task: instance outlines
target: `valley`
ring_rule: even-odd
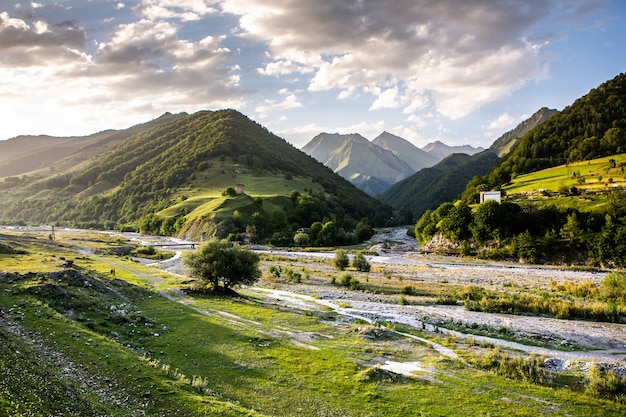
[[[62,386],[71,388],[69,381],[78,381],[91,398],[94,409],[116,402],[121,407],[107,415],[293,415],[457,415],[459,410],[475,415],[593,415],[600,405],[606,415],[622,415],[621,403],[595,397],[589,389],[593,367],[600,365],[623,374],[626,354],[624,324],[468,311],[458,301],[453,303],[445,298],[470,286],[520,294],[554,290],[556,283],[599,283],[607,273],[603,271],[530,266],[418,254],[410,249],[416,245],[403,229],[389,229],[374,236],[367,244],[371,272],[337,271],[332,264],[333,252],[286,251],[260,247],[262,278],[255,286],[238,289],[239,297],[208,296],[188,290],[190,281],[180,263],[183,241],[170,238],[58,229],[53,243],[47,230],[14,230],[0,230],[2,241],[27,253],[0,256],[3,274],[0,283],[1,336],[30,347],[37,361],[62,370]],[[117,248],[153,245],[168,259],[160,260],[111,255]],[[493,359],[505,364],[516,358],[542,374],[541,378],[492,366]],[[332,284],[333,278],[347,272],[360,282],[360,289],[350,289]],[[6,394],[7,386],[0,385],[3,398],[19,398],[19,393]],[[73,259],[74,269],[62,268],[62,258]],[[0,361],[3,371],[13,365]],[[32,403],[32,415],[39,415]],[[47,384],[56,383],[49,375]],[[3,357],[14,355],[4,350]]]

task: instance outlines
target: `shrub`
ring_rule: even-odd
[[[369,272],[371,268],[370,264],[365,257],[362,252],[358,252],[355,256],[352,263],[352,266],[359,271],[364,272]]]
[[[350,273],[343,273],[337,278],[333,276],[331,282],[336,285],[349,288],[353,290],[357,290],[361,288],[359,279],[354,278]]]
[[[498,349],[494,349],[486,354],[473,359],[474,364],[479,367],[486,370],[492,371],[502,376],[512,379],[521,380],[533,383],[542,384],[547,382],[548,378],[543,366],[543,359],[535,354],[527,358],[519,356],[512,356],[501,353]]]
[[[601,284],[601,294],[604,299],[622,304],[626,304],[626,274],[622,272],[611,272],[606,275]]]
[[[301,274],[294,271],[293,269],[289,268],[285,268],[285,270],[284,271],[288,281],[292,282],[301,283],[302,279],[302,275]]]
[[[622,400],[626,393],[626,376],[620,376],[615,371],[596,364],[589,369],[589,380],[587,386],[587,392],[598,397],[618,400]]]
[[[335,267],[340,270],[345,270],[349,265],[349,259],[345,251],[340,249],[339,249],[335,251],[334,263]]]

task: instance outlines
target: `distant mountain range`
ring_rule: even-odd
[[[448,156],[456,153],[460,153],[470,155],[470,156],[480,152],[484,151],[484,148],[480,147],[475,148],[470,145],[454,146],[449,146],[439,141],[435,141],[428,144],[422,148],[425,151],[439,160],[442,160]]]
[[[446,157],[440,162],[432,167],[421,170],[409,177],[395,184],[378,197],[402,213],[406,223],[413,223],[427,210],[436,208],[441,204],[459,197],[465,189],[468,182],[475,177],[480,177],[490,172],[499,162],[501,157],[505,156],[521,139],[527,132],[543,123],[558,111],[542,108],[517,126],[494,141],[489,149],[472,155],[466,153],[452,154]],[[439,145],[433,144],[432,149],[441,149],[446,150],[450,148],[443,144]]]
[[[371,141],[356,133],[346,135],[334,133],[320,133],[302,148],[302,151],[313,157],[372,196],[380,195],[392,185],[416,172],[434,165],[442,159],[453,153],[458,152],[473,154],[480,152],[483,148],[474,148],[468,145],[455,147],[446,145],[440,142],[429,144],[429,149],[420,149],[405,139],[388,132],[384,132]]]

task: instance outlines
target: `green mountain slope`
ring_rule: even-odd
[[[484,180],[489,187],[496,187],[509,182],[513,176],[531,172],[571,162],[580,161],[626,152],[626,74],[621,74],[606,82],[579,99],[559,113],[551,117],[544,123],[527,133],[500,164]]]
[[[397,183],[381,195],[381,200],[396,209],[406,213],[406,220],[412,222],[418,218],[427,210],[435,208],[444,202],[454,200],[462,193],[468,180],[475,176],[483,175],[495,166],[499,160],[498,156],[488,151],[471,156],[464,154],[452,154],[433,167],[424,169],[404,180]]]
[[[459,197],[470,181],[473,185],[472,191],[476,191],[476,185],[482,182],[479,178],[487,173],[497,165],[500,160],[498,156],[506,155],[511,148],[531,129],[548,120],[556,111],[542,108],[515,128],[494,141],[489,150],[473,155],[469,159],[467,154],[456,154],[450,159],[445,159],[434,167],[420,171],[402,182],[395,185],[382,195],[381,199],[393,207],[406,213],[407,221],[413,221],[421,216],[427,210],[436,208],[440,204]],[[441,144],[446,148],[451,149],[445,145]],[[434,146],[431,150],[437,150]]]
[[[89,161],[77,169],[42,178],[33,177],[27,184],[2,183],[8,197],[0,205],[5,220],[114,227],[130,224],[147,232],[184,235],[193,239],[222,232],[239,232],[251,223],[251,216],[257,211],[264,223],[255,225],[268,231],[308,227],[315,221],[326,222],[332,219],[339,226],[350,229],[362,218],[369,218],[372,224],[384,224],[391,216],[391,209],[365,194],[321,164],[233,109],[214,112],[206,111],[180,117],[142,131]],[[234,193],[235,184],[242,184],[244,193],[240,195]],[[233,188],[232,192],[223,193],[229,187]]]
[[[109,130],[82,137],[21,136],[4,141],[0,141],[0,177],[23,175],[37,171],[37,175],[48,175],[55,172],[60,172],[70,168],[76,168],[82,163],[101,154],[110,148],[122,142],[128,138],[145,130],[171,121],[187,114],[183,113],[177,115],[166,113],[160,117],[147,123],[139,124],[123,130]]]

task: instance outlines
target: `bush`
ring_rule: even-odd
[[[604,299],[617,303],[626,304],[626,274],[622,272],[611,272],[606,275],[601,284],[601,294]]]
[[[543,366],[543,359],[535,354],[527,358],[519,356],[511,356],[501,353],[497,348],[482,356],[473,359],[474,364],[479,367],[486,370],[492,371],[500,375],[511,379],[527,381],[533,383],[542,384],[547,382],[548,378]]]
[[[349,259],[345,251],[340,249],[338,249],[335,253],[334,264],[337,269],[341,270],[345,270],[349,265]]]
[[[358,252],[355,256],[352,263],[352,266],[359,271],[364,272],[369,272],[371,268],[370,264],[365,257],[362,252]]]
[[[626,393],[626,376],[619,376],[614,370],[608,369],[600,365],[595,365],[590,368],[589,375],[589,381],[587,385],[587,392],[597,397],[618,400],[622,400]]]
[[[333,277],[331,282],[336,285],[349,288],[353,290],[357,290],[361,288],[359,279],[354,278],[350,273],[343,273],[337,278]]]

